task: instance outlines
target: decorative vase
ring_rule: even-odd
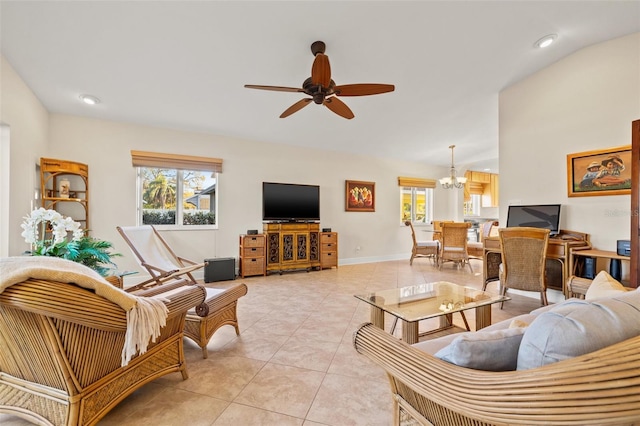
[[[59,197],[62,198],[69,198],[70,188],[70,181],[66,179],[63,179],[59,181]]]

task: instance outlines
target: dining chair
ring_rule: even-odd
[[[485,221],[481,226],[481,230],[480,237],[479,241],[475,242],[467,242],[467,251],[470,258],[482,259],[484,256],[484,239],[488,238],[494,232],[494,228],[497,229],[499,225],[499,221]]]
[[[467,264],[472,274],[473,269],[469,262],[469,257],[467,251],[467,232],[472,223],[464,222],[454,222],[452,223],[442,223],[441,247],[439,257],[439,268],[441,269],[444,262],[453,262],[460,266]]]
[[[542,305],[547,305],[545,268],[546,264],[546,255],[550,231],[550,229],[525,227],[500,228],[499,233],[502,257],[502,262],[499,267],[500,294],[505,295],[508,289],[540,292],[541,301]]]
[[[405,226],[409,226],[411,230],[412,242],[412,250],[410,260],[410,265],[412,265],[414,258],[419,257],[428,257],[432,259],[437,266],[438,262],[439,241],[435,240],[418,240],[416,235],[415,230],[411,221],[404,221]]]

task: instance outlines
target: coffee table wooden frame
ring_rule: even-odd
[[[478,300],[469,300],[462,305],[446,311],[433,311],[430,315],[412,319],[403,318],[402,313],[387,306],[376,293],[364,295],[356,295],[355,297],[371,305],[371,321],[376,327],[384,329],[385,323],[385,312],[402,321],[402,340],[410,344],[418,343],[420,337],[446,331],[451,332],[466,331],[452,324],[452,315],[457,312],[461,313],[465,323],[468,327],[464,311],[475,308],[475,324],[476,330],[489,326],[491,322],[491,305],[509,300],[509,297],[494,294],[468,287],[461,286],[453,283],[442,282],[440,283],[431,283],[431,285],[446,284],[458,289],[463,288],[471,294],[475,295]],[[419,321],[426,319],[439,317],[439,328],[419,334]],[[400,291],[418,286],[410,286],[396,289]],[[423,300],[417,299],[411,303],[419,303]]]

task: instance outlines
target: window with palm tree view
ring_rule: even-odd
[[[139,213],[139,224],[185,226],[216,225],[216,217],[218,193],[218,174],[206,171],[185,170],[161,168],[138,167]]]

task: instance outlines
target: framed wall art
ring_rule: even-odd
[[[346,194],[345,211],[363,212],[375,212],[375,182],[369,182],[346,180],[346,188],[345,190]]]
[[[568,197],[588,196],[622,195],[631,193],[631,145],[584,152],[567,155]]]

